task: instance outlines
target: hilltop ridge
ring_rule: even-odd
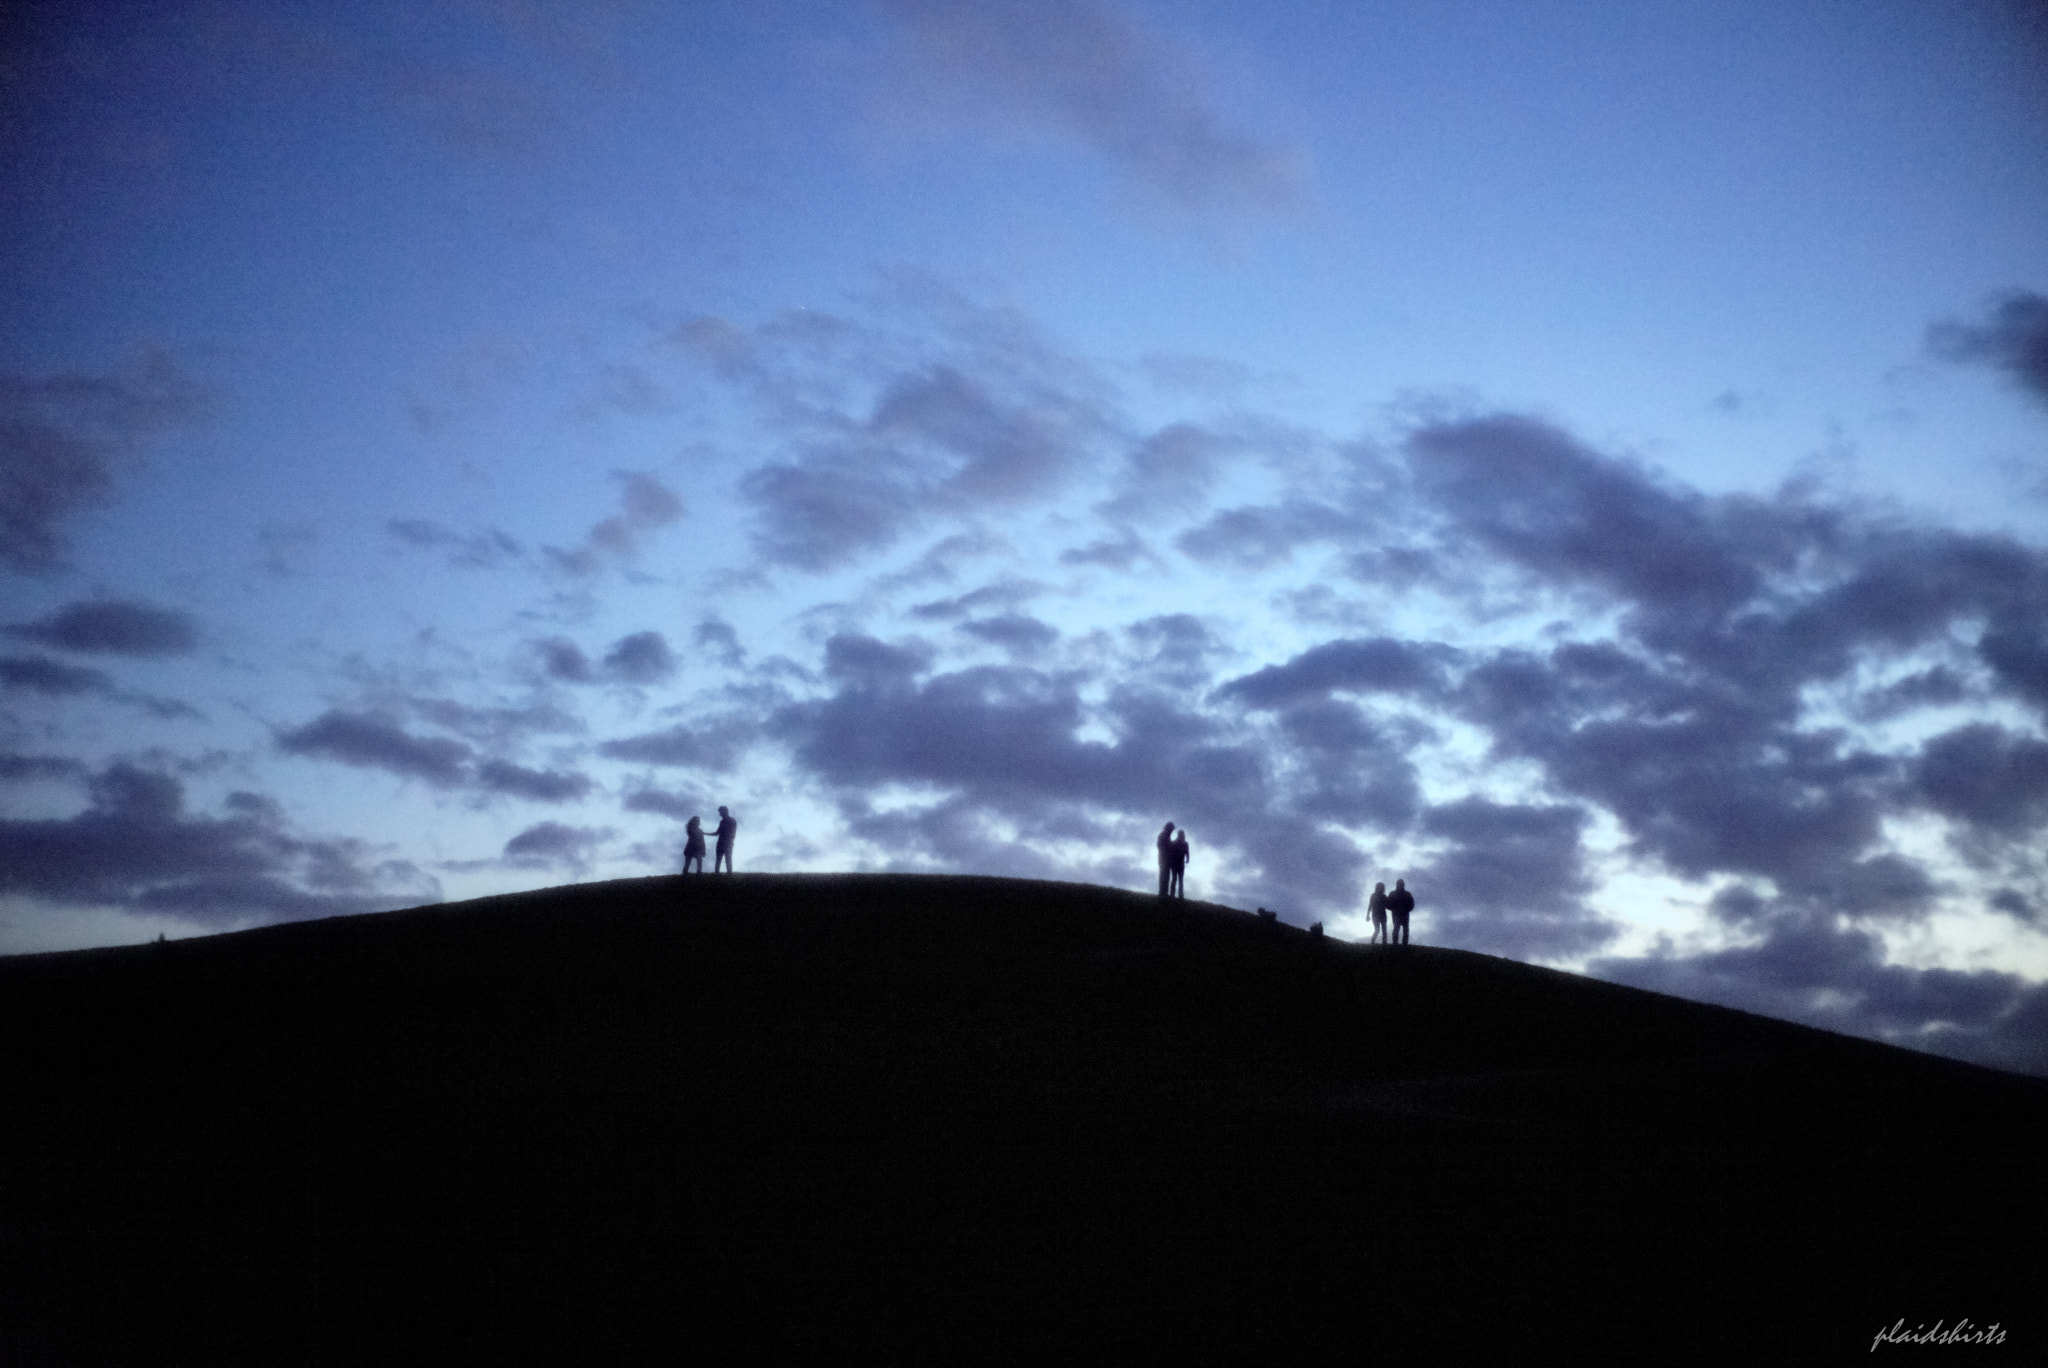
[[[19,1103],[5,1123],[9,1276],[36,1346],[58,1356],[135,1344],[131,1300],[169,1276],[203,1321],[211,1283],[259,1282],[307,1359],[348,1361],[363,1330],[333,1297],[485,1342],[513,1328],[577,1353],[710,1320],[784,1348],[929,1339],[1023,1360],[1112,1336],[1334,1352],[1404,1342],[1374,1285],[1476,1343],[1517,1317],[1615,1348],[1736,1298],[1803,1350],[1868,1349],[1880,1316],[2012,1314],[2039,1257],[2005,1255],[2045,1212],[2031,1168],[2048,1131],[2048,1084],[1466,951],[1342,944],[1232,909],[1082,885],[931,875],[744,875],[615,881],[166,943],[0,960],[0,1082]],[[557,1304],[604,1310],[611,1328],[536,1311]]]

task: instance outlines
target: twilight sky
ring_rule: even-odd
[[[1419,892],[1415,935],[2039,1073],[2048,1065],[2048,17],[2018,0],[1224,2],[256,3],[10,6],[0,103],[0,953],[119,943],[677,868],[683,818],[735,809],[741,870],[930,869],[1152,885],[1151,836],[1167,818],[1191,828],[1189,891],[1362,938],[1364,893],[1400,875]]]

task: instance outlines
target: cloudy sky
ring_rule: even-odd
[[[1399,875],[1419,892],[1415,935],[2044,1073],[2048,1064],[2048,19],[2032,4],[1911,0],[1387,0],[1361,4],[954,0],[306,3],[10,6],[0,98],[0,951],[121,943],[677,868],[683,818],[735,809],[741,870],[961,870],[1151,887],[1152,835],[1169,818],[1191,829],[1189,891],[1362,938],[1364,894]]]

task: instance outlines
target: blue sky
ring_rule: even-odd
[[[1357,936],[1372,882],[1405,876],[1419,893],[1416,934],[1994,1063],[2048,1070],[2048,120],[2048,22],[2020,3],[1126,5],[1091,3],[475,4],[26,6],[8,17],[0,343],[0,951],[120,943],[677,867],[683,817],[735,809],[741,869],[955,869],[1150,886],[1150,835],[1169,817],[1191,829],[1190,891]]]

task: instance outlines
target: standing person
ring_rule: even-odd
[[[695,872],[702,874],[702,865],[706,850],[706,842],[699,815],[691,815],[686,825],[686,840],[682,873],[687,874],[692,872],[692,864],[695,864]]]
[[[720,821],[716,831],[716,845],[714,863],[714,873],[722,868],[725,873],[732,873],[733,846],[738,824],[725,805],[718,808]]]
[[[1388,898],[1384,882],[1377,882],[1369,900],[1369,912],[1372,929],[1371,944],[1386,941],[1388,929]]]
[[[1158,856],[1159,876],[1159,896],[1164,899],[1170,895],[1172,875],[1172,854],[1174,823],[1169,820],[1161,830],[1155,841]]]
[[[1171,845],[1171,895],[1176,898],[1185,898],[1183,885],[1185,869],[1191,853],[1186,830],[1183,826],[1176,834]]]
[[[1415,905],[1413,894],[1405,888],[1405,881],[1397,879],[1394,891],[1387,896],[1387,906],[1393,915],[1393,943],[1406,945],[1409,941],[1409,916]]]

